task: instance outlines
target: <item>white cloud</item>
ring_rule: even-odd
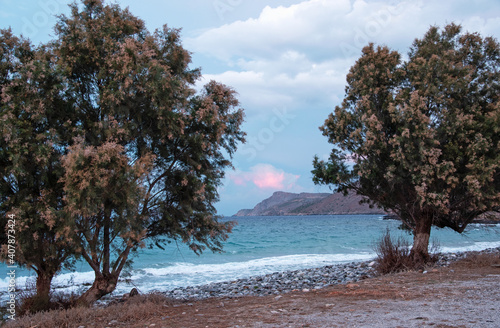
[[[301,176],[294,181],[292,175],[288,177],[300,191],[311,190],[311,162],[315,153],[321,156],[329,153],[331,147],[317,129],[343,98],[346,83],[345,77],[349,69],[361,54],[361,49],[370,42],[388,46],[405,56],[415,38],[421,38],[431,25],[444,26],[452,22],[460,24],[468,31],[480,33],[484,36],[500,36],[499,0],[478,0],[478,4],[463,0],[424,1],[420,0],[308,0],[290,6],[266,7],[257,16],[206,30],[195,37],[185,39],[186,48],[216,61],[221,68],[204,76],[205,82],[211,79],[219,81],[236,89],[242,106],[246,111],[245,130],[248,134],[248,143],[242,146],[236,155],[240,162],[252,167],[233,175],[228,187],[231,191],[231,202],[237,202],[233,198],[262,200],[270,188],[259,188],[253,179],[261,166],[251,166],[257,163],[271,163],[273,169],[269,168],[269,181],[279,182],[281,171],[286,182],[287,173],[275,167],[285,168]],[[293,117],[288,124],[276,125],[275,108],[284,109]],[[245,195],[240,197],[233,182],[246,183]]]
[[[464,25],[465,29],[476,30],[487,35],[498,33],[500,29],[500,18],[493,16],[485,18],[456,9],[462,1],[456,3],[450,0],[431,2],[405,0],[396,2],[352,0],[310,0],[286,7],[265,7],[257,18],[238,21],[205,31],[197,37],[185,40],[189,49],[217,58],[229,66],[232,70],[204,76],[206,80],[213,79],[234,87],[239,93],[242,105],[247,111],[247,116],[269,113],[271,108],[283,105],[291,110],[306,110],[312,102],[333,107],[336,101],[344,97],[345,76],[360,54],[362,47],[371,42],[386,45],[405,54],[415,38],[422,37],[430,25],[443,25],[455,21]],[[442,14],[447,12],[454,13],[448,16]]]
[[[205,74],[202,83],[212,80],[219,81],[234,88],[239,94],[239,98],[243,107],[252,110],[246,114],[255,115],[261,114],[272,115],[272,108],[285,107],[292,111],[308,109],[312,103],[319,103],[323,106],[332,106],[338,97],[338,91],[343,90],[345,83],[346,65],[341,65],[336,61],[327,61],[319,63],[312,62],[298,53],[284,53],[284,59],[278,62],[261,60],[250,61],[241,63],[242,71],[228,71],[218,74]]]
[[[239,65],[244,69],[249,69],[248,63],[264,61],[272,62],[279,67],[284,62],[309,60],[316,63],[339,58],[353,59],[359,56],[361,48],[370,42],[386,44],[390,47],[405,51],[414,39],[421,36],[431,25],[442,25],[455,21],[471,27],[482,33],[491,34],[498,31],[500,18],[486,8],[493,6],[494,2],[485,1],[482,8],[463,1],[449,0],[430,2],[420,0],[416,1],[404,0],[390,3],[386,1],[340,0],[309,0],[287,7],[265,7],[258,18],[252,18],[242,21],[238,21],[205,31],[197,37],[184,40],[189,49],[216,57],[228,63]],[[469,10],[459,9],[467,6]]]
[[[247,111],[247,117],[254,115],[269,115],[272,108],[284,106],[292,111],[306,111],[314,104],[331,107],[335,106],[335,101],[343,97],[345,78],[349,68],[360,53],[362,47],[368,43],[368,39],[388,33],[386,27],[390,25],[395,16],[403,14],[411,2],[404,2],[398,6],[393,6],[380,2],[372,2],[341,0],[309,0],[287,7],[265,7],[258,17],[236,22],[205,31],[197,37],[185,40],[189,49],[215,57],[227,64],[231,69],[221,73],[204,75],[204,82],[213,79],[234,87],[239,94],[242,105]]]
[[[361,49],[369,40],[383,39],[384,34],[392,33],[391,25],[401,17],[408,17],[414,15],[416,6],[414,1],[404,1],[396,5],[391,5],[381,1],[373,2],[341,0],[309,0],[289,7],[265,8],[258,18],[239,21],[206,31],[197,37],[185,40],[187,45],[196,52],[204,52],[225,61],[230,61],[240,57],[247,58],[264,58],[278,60],[285,52],[294,51],[304,54],[315,61],[320,61],[342,55],[341,43],[348,43]],[[408,33],[410,29],[400,29],[396,30],[400,34]]]

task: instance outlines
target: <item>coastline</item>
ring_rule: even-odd
[[[360,271],[352,273],[357,281],[356,275],[370,278],[371,274],[365,265],[375,258],[375,253],[366,255],[353,257],[311,257],[305,254],[298,258],[293,257],[291,262],[289,256],[279,257],[270,257],[256,263],[243,261],[244,265],[233,265],[241,263],[237,261],[227,261],[232,265],[227,268],[220,264],[208,264],[202,263],[198,266],[186,265],[180,261],[180,269],[140,271],[134,274],[133,279],[143,279],[138,281],[121,279],[120,284],[113,294],[104,298],[99,304],[103,305],[120,298],[135,286],[142,294],[154,291],[161,292],[175,299],[200,298],[215,296],[248,295],[266,295],[270,290],[272,295],[284,290],[317,289],[332,283],[342,283],[342,271]],[[92,283],[93,272],[78,271],[58,275],[54,281],[53,290],[54,294],[83,292]],[[477,235],[472,244],[462,247],[439,247],[444,254],[477,251],[491,247],[495,248],[500,247],[500,241],[479,242],[481,236]],[[493,230],[481,228],[489,225],[477,223],[470,225],[472,234],[484,230],[489,234],[494,233],[498,238],[498,224],[493,225]],[[184,283],[184,273],[197,277],[206,273],[216,279],[189,279],[192,283]],[[324,266],[332,272],[324,273],[327,277],[316,277],[309,281],[303,281],[304,276],[321,274]],[[25,276],[19,276],[17,284],[23,292],[29,281],[24,282]],[[6,301],[7,287],[0,289],[0,297],[2,301]],[[253,281],[255,277],[262,277],[267,281],[267,285],[260,287],[261,281]],[[280,284],[276,287],[277,281],[291,280],[290,284]],[[298,272],[302,272],[302,277],[293,277]],[[301,263],[294,267],[287,263]],[[34,284],[34,277],[30,276],[30,283]],[[248,266],[255,272],[247,273]],[[350,264],[353,268],[340,268]],[[283,273],[281,278],[277,276],[276,272]],[[183,283],[178,282],[179,276]],[[365,267],[355,268],[359,265]],[[283,279],[286,275],[291,277]]]
[[[395,227],[398,223],[385,221],[379,216],[355,216],[326,217],[316,216],[314,220],[274,217],[271,223],[274,228],[259,229],[263,226],[268,227],[265,217],[258,220],[244,218],[235,230],[225,248],[224,254],[215,254],[208,253],[199,258],[183,249],[164,252],[157,250],[148,250],[138,256],[129,276],[121,279],[113,295],[118,298],[135,287],[143,294],[155,290],[165,291],[188,286],[200,286],[213,282],[223,282],[278,272],[316,268],[332,264],[372,260],[376,255],[368,241],[386,226]],[[449,233],[446,229],[434,229],[433,234],[433,241],[438,240],[442,252],[456,252],[476,250],[500,246],[498,235],[500,225],[495,225],[491,228],[482,224],[471,224],[468,231],[461,235]],[[85,291],[93,282],[94,274],[83,262],[73,271],[60,273],[53,279],[53,293],[77,293]],[[24,273],[20,269],[16,276],[16,283],[22,291],[34,284],[35,277],[33,272]],[[8,281],[0,278],[0,300],[5,301]],[[307,225],[308,234],[292,234],[301,224]],[[299,250],[290,250],[289,241],[301,246]],[[348,226],[348,230],[338,230],[338,224]],[[266,234],[265,230],[278,231],[277,233]],[[315,285],[305,288],[314,289]],[[371,231],[364,234],[359,231]],[[272,252],[265,251],[273,248]]]
[[[177,301],[194,301],[212,298],[235,298],[247,296],[267,296],[272,295],[276,296],[297,291],[307,292],[322,289],[329,286],[352,283],[379,276],[374,268],[375,260],[368,260],[323,266],[321,267],[298,270],[278,272],[230,281],[219,282],[198,286],[188,286],[165,291],[158,290],[153,292],[159,293],[170,299]],[[500,256],[500,247],[486,249],[479,251],[471,251],[444,253],[437,253],[438,259],[431,268],[448,267],[453,263],[464,259],[471,254],[491,254]],[[103,306],[123,302],[128,294],[124,296],[112,296],[106,297],[99,301],[95,306]]]
[[[413,271],[377,276],[353,282],[341,283],[310,290],[305,289],[258,296],[215,296],[202,299],[171,299],[160,293],[132,297],[123,302],[115,302],[105,306],[46,312],[23,318],[7,323],[6,328],[29,327],[70,327],[79,328],[102,327],[187,327],[191,328],[218,327],[271,327],[275,328],[296,327],[395,327],[476,327],[495,328],[500,320],[498,309],[500,294],[497,288],[491,288],[500,284],[500,247],[488,250],[450,254],[441,257],[437,264],[422,272]]]

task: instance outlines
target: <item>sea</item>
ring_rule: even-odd
[[[230,217],[222,219],[237,223],[225,244],[223,253],[213,253],[207,249],[201,256],[196,255],[183,244],[174,242],[166,246],[165,250],[157,249],[142,249],[132,257],[133,261],[132,266],[120,281],[113,295],[120,295],[135,287],[142,293],[154,291],[165,291],[181,287],[202,285],[214,282],[228,281],[277,272],[319,267],[350,262],[375,260],[374,246],[388,228],[394,237],[402,237],[412,241],[412,236],[399,228],[400,222],[393,220],[384,220],[381,215],[323,215],[321,216],[276,216]],[[478,251],[483,249],[500,247],[500,225],[470,224],[462,235],[448,229],[433,228],[430,241],[438,251],[446,253],[468,251]],[[74,271],[64,271],[57,275],[53,281],[53,289],[57,292],[77,293],[85,291],[93,281],[94,273],[84,261],[77,263]],[[36,275],[33,271],[17,268],[15,272],[16,284],[18,288],[23,289],[34,285]],[[0,300],[6,300],[8,287],[10,278],[8,274],[10,270],[3,262],[0,266]]]

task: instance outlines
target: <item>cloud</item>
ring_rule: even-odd
[[[186,39],[185,43],[190,50],[208,56],[226,64],[227,70],[214,74],[205,74],[202,83],[213,79],[231,86],[239,93],[242,106],[247,110],[247,116],[251,119],[253,115],[271,115],[271,108],[284,107],[292,111],[296,110],[307,112],[312,106],[331,107],[343,96],[346,75],[349,68],[360,54],[363,46],[377,38],[383,43],[388,39],[387,34],[399,36],[401,30],[394,32],[390,25],[414,6],[411,1],[404,1],[397,5],[391,5],[381,1],[367,2],[360,0],[308,0],[291,6],[265,7],[258,17],[236,22],[207,30],[196,37]]]
[[[312,71],[312,64],[320,64],[325,62],[350,60],[349,67],[360,54],[362,47],[371,42],[387,45],[392,48],[406,52],[408,47],[416,37],[421,37],[430,25],[442,25],[455,21],[482,33],[490,34],[498,30],[500,19],[485,8],[495,7],[495,2],[483,0],[481,5],[473,6],[464,0],[448,0],[429,2],[420,0],[384,1],[344,0],[308,0],[291,6],[265,7],[257,18],[238,21],[207,30],[196,37],[186,39],[185,43],[190,50],[208,55],[226,63],[238,70],[269,73],[286,72],[292,78],[303,71]],[[346,71],[337,67],[336,71]]]
[[[466,30],[477,31],[484,35],[493,35],[500,30],[500,19],[483,8],[496,7],[492,0],[483,0],[480,6],[472,6],[463,0],[447,0],[432,2],[408,0],[380,1],[354,0],[308,0],[289,6],[265,7],[257,17],[238,21],[207,30],[192,38],[187,38],[185,42],[190,50],[214,58],[225,65],[226,69],[214,74],[206,74],[203,81],[216,80],[235,88],[249,120],[262,115],[269,117],[275,107],[285,107],[291,111],[301,111],[307,113],[312,107],[333,108],[344,96],[346,73],[361,54],[361,49],[370,42],[387,46],[406,54],[414,39],[422,37],[431,25],[443,26],[448,23],[455,22],[462,24]]]
[[[236,186],[247,186],[248,182],[260,189],[287,190],[298,189],[296,183],[300,176],[288,173],[281,169],[278,169],[269,164],[258,164],[250,168],[250,171],[237,171],[229,173],[229,178]]]
[[[290,107],[299,107],[303,99],[321,99],[330,95],[332,90],[343,89],[345,82],[345,76],[350,63],[343,60],[333,60],[316,63],[308,59],[304,54],[292,50],[284,53],[277,61],[269,60],[261,60],[241,61],[239,65],[242,71],[230,70],[217,74],[210,74],[204,75],[203,83],[212,80],[220,81],[235,88],[239,93],[243,104],[251,104],[258,110],[263,111],[271,107],[283,106]]]
[[[466,31],[477,32],[484,36],[500,37],[500,19],[497,13],[500,8],[498,0],[478,0],[478,4],[463,0],[424,1],[417,0],[307,0],[288,6],[267,6],[258,14],[249,18],[202,31],[196,36],[184,40],[186,48],[207,59],[218,68],[204,75],[205,83],[211,79],[224,83],[232,87],[239,93],[238,97],[246,113],[245,129],[248,142],[236,153],[236,159],[241,163],[247,165],[244,170],[228,174],[227,186],[230,194],[231,204],[253,200],[260,201],[273,189],[285,189],[288,185],[300,190],[288,190],[294,192],[308,191],[313,188],[311,180],[311,162],[314,154],[328,156],[332,147],[317,129],[345,96],[346,76],[350,68],[360,56],[362,48],[370,42],[399,51],[405,57],[415,38],[421,38],[431,25],[443,27],[452,22],[461,24]],[[285,110],[292,117],[287,124],[276,125],[275,109]]]
[[[258,18],[253,18],[228,24],[208,30],[197,37],[185,40],[187,45],[196,52],[203,52],[225,61],[236,61],[242,58],[253,59],[258,58],[275,59],[279,64],[279,59],[287,52],[297,52],[303,54],[315,62],[321,62],[333,57],[344,56],[350,57],[358,54],[343,53],[342,43],[360,49],[370,41],[384,41],[384,36],[411,33],[413,29],[398,29],[394,31],[392,25],[404,18],[415,16],[415,10],[421,6],[421,1],[402,1],[396,4],[389,4],[385,1],[374,1],[366,2],[362,0],[309,0],[287,7],[280,6],[275,8],[268,6],[264,8]]]

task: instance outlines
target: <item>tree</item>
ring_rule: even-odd
[[[371,203],[398,215],[405,226],[413,232],[414,240],[410,255],[415,264],[428,260],[428,243],[432,225],[439,227],[448,227],[460,233],[477,216],[488,211],[498,210],[500,205],[500,48],[498,42],[490,37],[483,38],[475,33],[461,33],[461,27],[451,24],[441,30],[432,26],[422,39],[416,39],[409,52],[407,62],[402,61],[400,54],[385,47],[366,46],[347,76],[346,96],[320,129],[335,147],[327,161],[314,159],[313,181],[318,184],[332,184],[342,191],[353,190],[369,199]]]
[[[37,273],[35,303],[41,309],[48,304],[51,280],[63,266],[71,267],[74,253],[74,248],[71,239],[64,236],[65,224],[68,217],[60,210],[63,206],[63,185],[57,180],[63,171],[59,160],[63,149],[53,146],[61,143],[53,127],[59,125],[57,110],[65,109],[60,97],[60,79],[50,60],[45,48],[36,49],[26,40],[13,36],[11,30],[1,30],[0,35],[0,114],[2,137],[0,141],[0,216],[2,253],[1,260],[9,261],[6,230],[8,215],[15,220],[14,228],[16,245],[15,259],[18,264],[34,270]]]
[[[61,215],[71,219],[65,222],[65,236],[74,242],[76,253],[86,260],[95,272],[94,284],[79,299],[88,304],[113,291],[123,270],[130,261],[130,254],[146,244],[159,246],[174,239],[186,243],[198,254],[207,249],[220,251],[233,223],[220,222],[213,205],[218,199],[217,187],[221,184],[226,168],[231,166],[230,159],[245,135],[240,129],[243,118],[243,110],[239,109],[235,91],[224,85],[211,81],[197,94],[194,87],[201,74],[199,69],[190,69],[191,56],[180,44],[180,30],[165,27],[152,33],[147,31],[142,21],[117,5],[106,5],[100,0],[83,0],[81,5],[72,4],[70,17],[60,16],[55,29],[57,39],[46,45],[47,55],[60,78],[62,103],[57,103],[59,124],[54,128],[57,142],[52,148],[61,151],[56,161],[61,168],[57,181],[63,187]]]

